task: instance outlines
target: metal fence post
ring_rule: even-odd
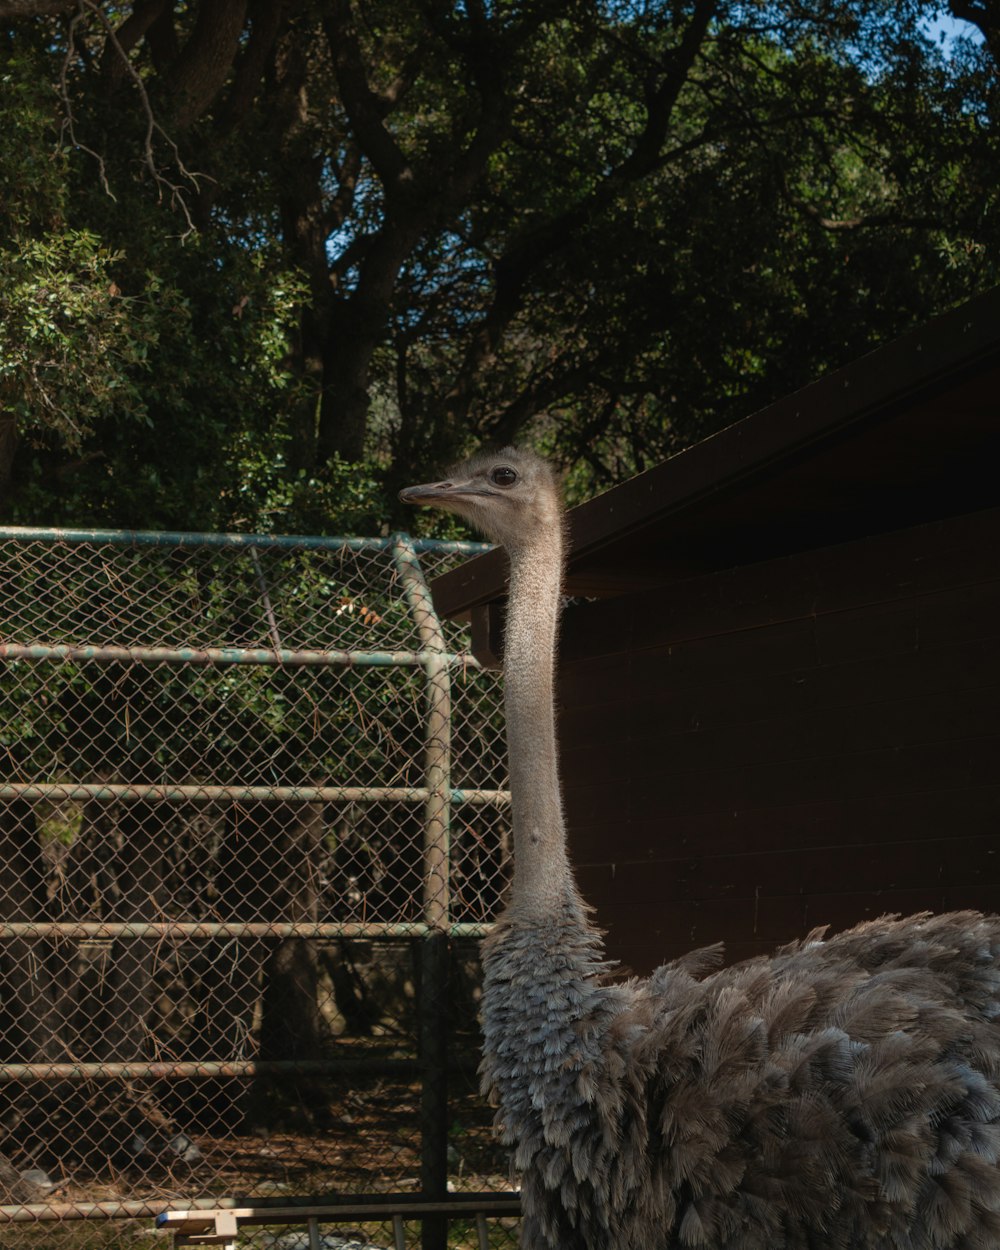
[[[445,638],[416,552],[408,536],[398,534],[392,551],[421,642],[426,683],[425,778],[427,797],[425,808],[423,910],[429,932],[421,944],[420,1043],[423,1074],[421,1108],[421,1186],[425,1199],[442,1202],[447,1195],[449,1114],[447,1076],[447,1043],[450,948],[449,937],[450,901],[450,848],[451,678]],[[447,1250],[447,1218],[441,1215],[427,1215],[422,1222],[422,1250]]]

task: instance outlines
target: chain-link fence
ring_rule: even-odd
[[[480,547],[408,539],[342,540],[16,530],[0,530],[0,700],[0,1224],[153,1215],[171,1205],[212,1207],[223,1197],[286,1204],[374,1193],[406,1193],[437,1200],[450,1191],[507,1189],[506,1170],[476,1091],[478,949],[504,885],[508,854],[501,692],[497,674],[478,669],[461,630],[435,616],[425,580]],[[423,1244],[443,1244],[447,1229],[430,1221]]]

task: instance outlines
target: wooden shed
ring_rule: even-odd
[[[821,924],[837,929],[888,912],[1000,906],[1000,294],[1000,288],[973,300],[571,511],[571,548],[560,662],[559,706],[564,781],[573,855],[582,888],[606,931],[609,954],[640,973],[692,947],[723,939],[729,961],[766,951]],[[433,589],[441,613],[473,616],[476,651],[487,660],[500,646],[506,560],[494,551],[437,580]]]

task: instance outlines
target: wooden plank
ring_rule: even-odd
[[[971,587],[987,585],[987,597],[999,592],[994,567],[983,558],[984,551],[1000,549],[1000,509],[994,508],[847,543],[695,577],[661,588],[617,599],[578,604],[565,613],[561,655],[565,661],[621,651],[674,644],[685,640],[783,623],[915,599],[940,597],[943,592],[967,593]]]
[[[942,909],[946,911],[969,909],[991,914],[1000,914],[1000,883],[984,881],[973,886],[946,888],[943,893]]]
[[[667,762],[656,777],[636,775],[629,787],[629,812],[667,812],[676,814],[789,804],[910,792],[923,788],[936,789],[990,784],[995,776],[1000,742],[1000,733],[973,738],[803,759],[790,769],[787,760],[712,769],[674,771]]]
[[[810,636],[799,636],[794,658],[781,645],[796,634],[782,633],[772,638],[749,634],[740,641],[696,640],[644,656],[621,656],[566,666],[561,673],[558,704],[563,725],[569,725],[569,715],[590,707],[609,720],[615,717],[646,726],[663,723],[678,729],[698,725],[745,723],[768,716],[799,713],[811,708],[832,707],[960,689],[1000,679],[1000,632],[995,629],[984,638],[923,645],[910,651],[849,659],[835,664],[818,662]]]
[[[567,706],[594,705],[598,706],[619,701],[631,687],[633,671],[636,663],[632,655],[625,653],[620,655],[604,657],[597,661],[560,669],[557,680],[557,711]]]
[[[1000,733],[1000,680],[941,693],[831,708],[814,708],[797,716],[766,717],[752,723],[703,728],[699,725],[670,733],[653,719],[657,709],[646,703],[623,725],[609,718],[564,716],[562,723],[562,757],[566,779],[601,774],[611,782],[629,780],[653,769],[662,779],[694,769],[713,770],[736,766],[780,762],[796,765],[799,760],[840,757],[846,752],[880,751]]]
[[[911,654],[918,651],[920,642],[918,601],[911,597],[901,601],[872,604],[817,616],[814,622],[814,634],[819,665],[832,667],[859,660],[880,659],[884,657]],[[1000,581],[995,584],[997,605],[1000,606]]]
[[[806,935],[811,929],[828,924],[832,933],[887,914],[907,915],[927,910],[942,911],[945,907],[945,894],[938,888],[885,891],[877,895],[857,892],[759,898],[755,901],[689,901],[666,907],[660,904],[608,905],[598,908],[596,921],[606,932],[605,945],[610,958],[623,961],[640,974],[680,953],[719,941],[726,943],[729,961],[743,956],[741,949],[752,943],[752,953],[766,953],[783,944]]]
[[[754,671],[723,683],[707,682],[684,686],[683,656],[679,656],[676,672],[663,674],[651,665],[644,686],[636,688],[632,705],[634,719],[644,725],[667,713],[677,703],[684,718],[704,729],[716,725],[747,724],[766,718],[848,707],[863,707],[884,702],[958,692],[1000,679],[1000,634],[986,640],[927,647],[917,651],[808,667],[776,674]]]
[[[931,888],[938,890],[1000,885],[1000,840],[993,832],[979,837],[952,836],[915,840],[902,839],[859,847],[838,845],[725,855],[704,854],[664,859],[634,861],[625,859],[581,865],[577,869],[578,882],[586,897],[602,906],[655,903],[671,904],[685,900],[739,899],[863,890],[873,894],[886,891]]]
[[[623,957],[620,962],[637,975],[647,975],[656,968],[688,954],[693,949],[689,944],[673,942],[662,946],[634,943],[620,949]],[[754,958],[772,956],[775,950],[775,943],[765,940],[734,939],[725,942],[721,966],[730,965]]]
[[[337,1204],[240,1207],[224,1205],[227,1199],[219,1199],[220,1207],[173,1210],[164,1211],[156,1217],[156,1227],[182,1234],[210,1234],[219,1222],[231,1228],[234,1224],[305,1224],[311,1219],[325,1224],[361,1220],[391,1219],[396,1213],[408,1220],[438,1214],[453,1218],[483,1214],[496,1217],[515,1216],[520,1212],[520,1191],[453,1194],[443,1201],[426,1201],[417,1196],[395,1194],[364,1201],[345,1201]]]
[[[595,825],[602,830],[613,830],[629,819],[630,809],[628,798],[618,787],[601,782],[593,785],[564,788],[564,804],[567,821],[571,829],[580,828],[589,825]]]
[[[633,653],[631,667],[626,669],[642,687],[658,692],[668,685],[689,686],[744,676],[748,670],[778,674],[813,668],[819,663],[815,645],[814,621],[810,618],[776,624],[766,629],[737,631],[719,635],[689,638],[672,643],[665,641],[640,653]],[[602,656],[599,661],[590,658],[584,663],[563,665],[560,674],[560,691],[565,699],[574,687],[585,687],[592,674],[600,671],[605,662]],[[619,660],[617,670],[621,673],[623,660]]]
[[[616,745],[633,764],[626,775],[647,764],[670,764],[670,769],[760,763],[767,760],[794,760],[813,755],[842,755],[846,744],[850,750],[868,750],[988,734],[1000,727],[1000,673],[984,672],[981,683],[971,674],[967,685],[905,697],[879,698],[879,690],[870,689],[868,700],[818,707],[815,687],[804,680],[799,687],[799,707],[781,707],[777,716],[762,695],[754,707],[739,710],[746,720],[701,720],[705,707],[697,696],[684,695],[661,716],[661,705],[648,701],[636,702],[634,714],[621,722],[615,708],[599,707],[564,713],[559,727],[566,775],[573,775],[578,755],[583,777],[593,763],[604,776],[615,776],[610,760]],[[610,751],[608,764],[589,759],[591,752]],[[828,688],[839,697],[835,681]]]
[[[600,928],[605,929],[617,948],[638,944],[651,945],[661,949],[671,944],[691,949],[733,936],[752,936],[754,907],[752,900],[688,900],[666,906],[660,903],[649,904],[615,903],[602,904],[597,910],[596,921]]]
[[[831,935],[884,914],[908,915],[921,910],[941,911],[970,909],[995,913],[1000,912],[1000,887],[981,887],[973,890],[936,892],[927,890],[888,893],[877,898],[870,895],[804,896],[760,900],[758,911],[745,932],[735,923],[726,924],[723,917],[713,939],[704,939],[705,924],[696,922],[693,931],[700,934],[698,942],[665,936],[662,931],[653,937],[634,928],[626,931],[612,922],[605,941],[608,957],[637,975],[647,975],[657,966],[688,953],[698,945],[708,945],[715,941],[724,942],[723,964],[733,964],[746,959],[771,956],[786,943],[804,937],[811,929],[829,923]]]
[[[642,819],[594,819],[585,823],[581,815],[590,811],[585,802],[580,804],[581,818],[571,825],[571,846],[574,863],[602,865],[612,861],[609,844],[619,860],[646,860],[748,853],[782,854],[794,849],[827,846],[864,847],[869,844],[898,840],[909,842],[953,836],[995,837],[1000,826],[1000,784],[939,790],[918,790],[908,793],[747,808],[681,815],[644,812]]]
[[[904,916],[926,911],[939,912],[944,910],[944,896],[940,889],[927,887],[904,890],[888,890],[878,894],[863,892],[809,895],[802,896],[801,927],[798,936],[818,926],[829,925],[832,933],[884,915],[896,914]],[[758,909],[757,933],[765,938],[772,935],[769,931],[772,914],[766,905],[771,901],[762,898]],[[777,940],[785,940],[784,933],[775,931],[773,935]]]
[[[997,603],[1000,596],[1000,585],[995,581],[984,582],[953,588],[935,595],[922,596],[915,600],[918,614],[919,638],[921,648],[995,638],[997,634]],[[995,546],[982,551],[996,550]]]
[[[939,789],[990,784],[995,775],[1000,732],[837,753],[821,752],[794,758],[765,758],[743,762],[711,764],[703,752],[689,753],[679,749],[669,752],[630,750],[627,741],[613,750],[574,751],[567,761],[567,773],[602,778],[592,786],[566,788],[577,811],[584,791],[583,802],[599,788],[607,787],[620,798],[618,811],[626,811],[631,819],[654,819],[660,812],[673,816],[708,812],[902,793],[928,788]]]

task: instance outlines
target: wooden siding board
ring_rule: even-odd
[[[827,925],[832,933],[884,915],[907,915],[925,911],[939,912],[944,909],[945,895],[941,889],[931,886],[908,890],[861,891],[778,897],[761,896],[757,901],[752,932],[752,937],[778,945],[803,937],[814,928]]]
[[[778,800],[789,803],[844,797],[872,796],[930,788],[962,787],[987,783],[996,776],[1000,747],[1000,732],[984,737],[974,737],[872,751],[846,752],[831,756],[819,755],[794,761],[767,762],[714,769],[676,771],[664,769],[657,777],[635,776],[629,787],[635,805],[678,813],[769,805]]]
[[[723,762],[717,767],[686,767],[676,759],[661,762],[655,755],[607,776],[601,762],[611,754],[596,748],[584,760],[586,769],[572,768],[564,761],[564,774],[572,780],[566,795],[571,814],[594,809],[604,791],[609,793],[616,810],[632,815],[656,813],[673,817],[859,798],[869,799],[925,790],[956,789],[992,784],[996,780],[1000,733],[865,751],[847,751],[834,755],[819,754],[794,760],[772,760],[736,765]],[[600,783],[588,780],[601,773]]]
[[[1000,883],[983,881],[972,887],[961,887],[945,889],[941,906],[943,911],[948,911],[969,909],[984,912],[1000,914]]]
[[[579,865],[579,882],[585,893],[590,891],[611,903],[669,903],[685,900],[739,899],[807,894],[816,895],[864,890],[871,893],[922,888],[953,889],[1000,884],[997,837],[993,834],[976,837],[940,837],[916,842],[897,840],[862,847],[838,845],[791,849],[768,853],[718,854]]]
[[[728,635],[723,639],[702,639],[639,655],[595,659],[591,664],[569,664],[561,671],[558,705],[564,726],[582,709],[595,709],[595,715],[619,715],[628,722],[630,704],[645,727],[656,723],[651,708],[660,708],[664,723],[677,730],[694,722],[704,725],[748,722],[781,712],[792,714],[815,708],[885,701],[925,693],[929,695],[995,681],[1000,673],[1000,632],[994,622],[976,639],[925,640],[918,646],[895,652],[847,655],[846,645],[838,662],[819,662],[810,636],[814,623],[800,625],[806,636],[787,634],[758,646],[757,631],[749,631],[738,644]],[[995,618],[1000,621],[1000,597]]]
[[[632,665],[618,671],[630,673],[645,687],[654,682],[657,692],[672,681],[681,686],[715,683],[731,679],[738,680],[752,662],[755,670],[775,674],[813,668],[817,666],[813,622],[810,618],[776,624],[764,629],[749,629],[662,643],[631,654]],[[568,688],[574,681],[586,684],[590,672],[595,671],[605,659],[601,654],[581,665],[569,663],[562,667],[561,689]]]
[[[574,863],[603,864],[611,862],[609,842],[619,858],[651,861],[671,858],[736,855],[753,851],[763,854],[782,854],[802,848],[836,846],[861,855],[868,844],[906,841],[915,844],[923,840],[954,836],[993,837],[1000,848],[1000,784],[991,786],[918,792],[851,801],[840,800],[707,813],[678,817],[647,813],[640,819],[608,825],[598,818],[590,824],[577,823],[571,830]]]
[[[1000,510],[909,532],[676,584],[669,597],[659,591],[572,609],[558,697],[573,858],[585,896],[598,905],[597,922],[609,931],[609,953],[640,971],[694,946],[724,939],[730,959],[764,951],[824,923],[841,929],[884,913],[961,907],[1000,908],[1000,581],[984,552],[1000,548]]]
[[[640,974],[700,946],[724,942],[726,963],[767,953],[786,943],[804,937],[813,929],[826,926],[831,934],[885,915],[968,908],[986,911],[1000,911],[1000,886],[991,885],[956,891],[929,887],[771,897],[763,894],[752,900],[605,905],[598,921],[607,928],[607,955]]]
[[[696,639],[883,604],[960,590],[995,580],[995,569],[982,557],[985,550],[1000,550],[1000,507],[796,555],[688,579],[666,587],[613,600],[571,605],[564,615],[562,658],[566,663],[629,649],[658,648],[692,638]]]
[[[614,830],[618,825],[631,823],[632,812],[628,794],[620,787],[602,781],[598,783],[576,785],[566,788],[564,795],[567,821],[571,831],[592,824],[605,831]]]
[[[773,763],[795,765],[798,761],[858,752],[891,750],[987,735],[997,730],[1000,704],[1000,672],[997,681],[908,698],[824,707],[813,707],[795,716],[763,716],[754,722],[675,730],[657,723],[651,704],[642,705],[626,732],[607,738],[607,725],[622,723],[610,718],[603,726],[591,708],[581,722],[569,715],[563,719],[563,766],[575,775],[593,770],[611,781],[653,771],[665,779],[690,770]]]
[[[922,597],[915,600],[918,620],[918,640],[921,648],[998,638],[998,603],[1000,599],[1000,582],[990,579]],[[993,550],[1000,550],[1000,543]]]
[[[599,925],[607,930],[611,958],[623,958],[623,952],[651,946],[661,950],[670,944],[682,945],[688,950],[720,940],[727,934],[753,936],[754,900],[707,900],[703,901],[682,901],[668,906],[660,903],[625,904],[607,904],[602,907],[598,919]]]

